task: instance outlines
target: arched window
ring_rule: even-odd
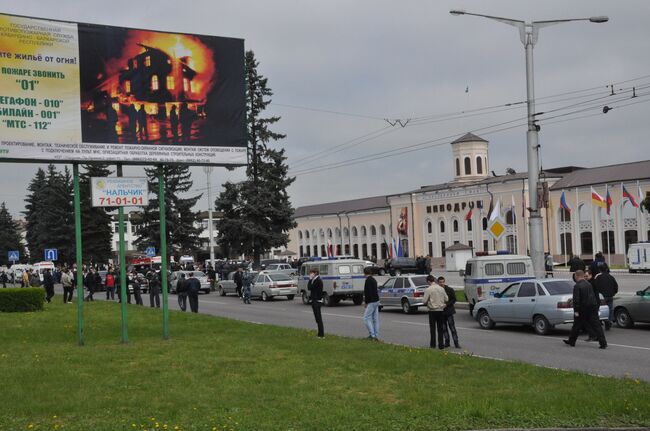
[[[303,240],[301,239],[303,239],[303,235],[302,231],[299,231],[298,234],[299,239]]]
[[[430,235],[432,232],[432,224],[433,223],[429,222],[427,224],[427,231]]]
[[[335,235],[338,239],[339,238],[341,237],[341,233],[340,228],[336,228],[335,231]]]
[[[383,225],[380,225],[380,234],[382,235],[386,235],[386,229],[385,225],[381,224]]]
[[[320,238],[324,238],[324,236],[325,234],[323,229],[321,229],[323,228],[319,229],[319,236]]]
[[[306,230],[304,236],[305,234],[305,238],[308,239],[310,238],[310,234],[308,230]]]
[[[469,157],[465,157],[464,161],[464,165],[465,175],[471,175],[471,160]]]
[[[482,220],[482,226],[483,230],[487,230],[488,224],[488,220],[485,216]]]
[[[440,232],[443,233],[445,232],[445,225],[444,221],[440,221]]]
[[[506,212],[506,216],[505,218],[506,224],[510,225],[514,225],[516,222],[516,216],[514,212],[515,211],[510,210]]]
[[[362,226],[361,229],[361,236],[367,236],[367,230],[365,226]]]
[[[571,221],[571,213],[567,210],[564,208],[559,208],[558,213],[558,221],[562,221],[566,222]]]
[[[349,231],[347,227],[346,227],[343,229],[343,233],[345,237],[349,237]]]
[[[455,161],[456,165],[456,176],[460,176],[461,174],[460,165],[460,161],[457,157]]]
[[[467,231],[470,232],[472,231],[472,221],[473,220],[469,219],[467,221]]]
[[[453,232],[458,232],[459,230],[459,225],[458,220],[454,219],[453,222]]]
[[[482,174],[483,172],[482,164],[482,160],[480,156],[476,158],[476,170],[477,174]]]
[[[358,231],[356,226],[353,226],[352,229],[352,236],[354,237],[358,236]]]
[[[370,232],[371,232],[371,236],[375,236],[377,235],[377,231],[375,226],[373,225],[371,225]]]
[[[327,236],[328,238],[332,238],[332,232],[331,228],[328,228],[327,231]]]

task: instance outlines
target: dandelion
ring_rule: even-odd
[[[29,429],[33,428],[34,427],[33,424],[30,424],[26,427]]]

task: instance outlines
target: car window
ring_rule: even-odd
[[[428,283],[425,276],[422,276],[418,277],[412,277],[411,280],[412,284],[416,287],[428,287]]]
[[[391,278],[386,281],[382,287],[382,289],[389,289],[393,287],[396,280]]]
[[[290,276],[289,276],[285,274],[279,273],[277,274],[269,274],[268,277],[273,281],[285,281],[292,280]]]
[[[526,274],[526,266],[524,262],[511,262],[507,264],[507,271],[509,275],[521,275]]]
[[[472,274],[472,263],[468,262],[467,264],[466,262],[465,275],[467,276],[471,276]]]
[[[546,292],[545,292],[540,284],[537,284],[537,292],[539,296],[546,296]]]
[[[258,275],[255,280],[254,282],[257,283],[261,283],[263,281],[263,277],[262,275]]]
[[[504,273],[504,268],[502,263],[488,263],[486,264],[485,265],[485,274],[488,276],[492,276],[503,275]]]
[[[328,269],[329,269],[328,265],[320,265],[320,275],[328,275]]]
[[[510,298],[515,297],[519,289],[519,284],[510,285],[507,289],[502,292],[501,297],[504,298]]]
[[[523,282],[520,288],[517,296],[520,297],[534,297],[536,294],[536,287],[535,283],[529,282]]]
[[[397,278],[393,287],[397,289],[402,288],[403,288],[403,279],[401,278]]]
[[[351,269],[349,265],[340,265],[338,268],[339,275],[340,274],[349,274],[351,273]]]
[[[563,280],[558,280],[556,281],[552,281],[544,282],[543,284],[545,288],[549,293],[551,295],[556,295],[571,294],[573,291],[573,284],[571,281]]]
[[[204,273],[200,271],[195,271],[193,272],[194,276],[195,277],[199,278],[200,277],[204,277],[206,276],[205,273]]]

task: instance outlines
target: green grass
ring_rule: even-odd
[[[311,331],[257,325],[203,315],[171,313],[172,339],[161,341],[161,312],[134,306],[129,306],[130,344],[119,343],[119,306],[113,303],[97,302],[85,305],[87,346],[76,345],[76,306],[46,303],[45,311],[29,313],[0,313],[0,363],[3,378],[0,393],[0,430],[174,430],[433,430],[516,427],[646,426],[650,424],[650,386],[637,380],[604,378],[516,363],[504,362],[332,336],[319,341]],[[423,344],[429,334],[423,332]]]
[[[463,289],[456,289],[455,292],[457,301],[460,302],[467,302],[466,296]]]

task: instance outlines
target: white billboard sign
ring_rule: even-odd
[[[148,182],[146,177],[91,177],[92,207],[115,207],[138,206],[147,206],[149,202],[148,199]]]

